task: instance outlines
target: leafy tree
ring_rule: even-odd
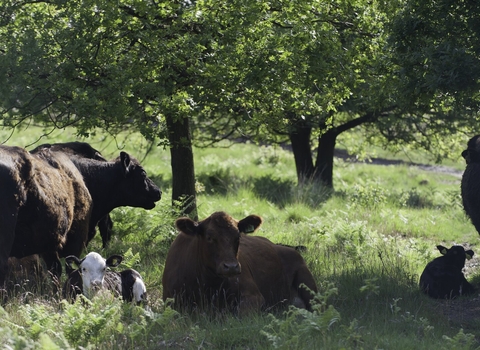
[[[119,1],[114,4],[110,1],[4,1],[0,8],[1,19],[0,36],[0,74],[3,83],[0,89],[3,124],[8,127],[15,127],[33,117],[45,123],[61,129],[74,124],[80,135],[87,136],[98,126],[114,134],[127,127],[139,130],[148,138],[160,137],[171,148],[173,179],[173,200],[190,197],[190,203],[182,209],[196,217],[193,157],[188,119],[192,110],[190,91],[195,83],[206,49],[201,43],[205,39],[197,24],[198,20],[189,2],[179,1]]]
[[[423,1],[409,0],[406,6],[399,14],[393,23],[391,41],[395,50],[394,61],[401,68],[400,77],[406,100],[414,97],[413,102],[418,104],[421,109],[429,110],[432,104],[439,104],[443,110],[454,109],[466,114],[478,111],[479,97],[480,71],[479,59],[480,45],[480,10],[475,1],[453,1],[447,0],[435,1]]]
[[[242,31],[229,36],[229,44],[218,48],[217,53],[231,73],[222,82],[218,95],[233,102],[235,107],[223,112],[222,116],[236,114],[234,126],[242,133],[261,139],[269,138],[291,142],[294,155],[299,183],[312,180],[332,187],[333,153],[338,135],[359,125],[375,122],[399,107],[393,98],[394,86],[391,79],[392,72],[385,48],[388,35],[385,25],[397,9],[397,2],[384,3],[359,0],[344,0],[329,2],[319,1],[276,1],[258,7],[246,22]],[[202,112],[210,112],[205,119],[218,121],[216,129],[225,130],[224,135],[231,135],[231,129],[218,127],[221,122],[231,122],[227,117],[215,118],[221,114],[214,108]],[[312,143],[316,137],[318,146],[316,157],[312,152]]]
[[[418,130],[424,137],[422,142],[425,148],[432,148],[432,140],[438,140],[458,130],[463,130],[470,133],[480,129],[476,127],[479,108],[480,74],[480,10],[474,1],[426,1],[408,0],[393,22],[391,28],[390,47],[392,51],[392,62],[396,67],[398,90],[397,99],[409,113],[410,126],[394,123],[393,127],[385,129],[386,137],[392,138],[399,134],[406,140],[412,140],[413,131]]]
[[[235,131],[260,140],[287,141],[291,143],[295,159],[299,184],[305,181],[319,182],[332,188],[333,155],[338,135],[362,125],[370,143],[380,143],[393,149],[398,146],[422,147],[430,151],[438,162],[451,151],[449,141],[457,131],[470,132],[478,90],[476,84],[465,85],[462,77],[472,75],[472,81],[478,82],[478,70],[477,57],[463,56],[462,61],[456,58],[463,52],[478,53],[477,46],[464,46],[475,42],[470,37],[478,38],[476,20],[468,20],[475,12],[459,3],[436,7],[437,3],[413,1],[404,8],[405,1],[376,2],[357,0],[329,1],[276,1],[255,9],[255,14],[246,17],[245,29],[229,37],[229,45],[219,45],[216,54],[229,70],[217,84],[221,89],[215,95],[224,99],[216,107],[225,107],[224,101],[234,101],[233,108],[220,112],[213,107],[202,111],[207,114],[197,120],[203,124],[207,120],[217,139],[231,135]],[[425,56],[424,48],[435,42],[429,36],[434,32],[438,40],[455,37],[455,45],[448,43],[452,53],[449,64],[440,59],[433,65],[427,65],[430,74],[420,68],[430,56]],[[438,21],[445,17],[453,22],[448,25],[432,21],[421,40],[411,36],[411,25],[417,25],[426,14],[435,14]],[[440,79],[449,66],[453,69],[444,85],[449,87],[450,91],[444,91],[422,79]],[[466,74],[457,73],[465,64],[469,67]],[[449,10],[448,6],[455,6],[455,14]],[[452,89],[463,94],[452,95]],[[461,17],[463,26],[456,26]],[[208,132],[206,141],[212,141]],[[416,6],[424,6],[421,12]],[[462,30],[468,24],[470,30]]]

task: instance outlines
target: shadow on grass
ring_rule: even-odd
[[[267,200],[280,208],[283,208],[291,204],[303,204],[313,208],[318,208],[329,199],[333,195],[333,191],[329,188],[321,184],[312,182],[306,182],[302,184],[296,184],[295,182],[288,180],[275,179],[268,176],[253,179],[253,192],[259,197]]]
[[[310,183],[298,185],[292,180],[276,178],[268,175],[259,177],[239,177],[234,174],[228,169],[218,169],[211,172],[197,174],[197,179],[204,187],[205,193],[214,194],[226,195],[230,193],[234,193],[240,189],[247,188],[251,190],[254,195],[271,203],[280,208],[283,208],[291,204],[295,204],[302,203],[313,208],[320,206],[332,196],[332,191],[321,185]]]

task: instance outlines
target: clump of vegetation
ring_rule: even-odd
[[[278,317],[272,314],[269,315],[270,322],[261,332],[275,348],[296,349],[313,348],[321,345],[329,347],[329,333],[334,331],[334,327],[340,320],[340,314],[332,305],[328,305],[328,300],[331,294],[337,294],[337,289],[331,286],[324,295],[317,293],[312,302],[312,312],[290,306],[288,310]]]

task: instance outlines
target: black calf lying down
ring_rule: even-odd
[[[462,271],[465,264],[465,259],[471,259],[475,253],[471,250],[465,251],[464,247],[456,245],[448,249],[438,244],[437,248],[443,256],[439,257],[428,263],[420,278],[420,287],[423,292],[433,298],[453,298],[462,295],[471,294],[475,292],[475,288],[466,280]]]
[[[91,252],[81,260],[75,256],[72,255],[65,258],[68,274],[68,278],[65,283],[63,292],[66,299],[75,299],[78,294],[83,294],[88,298],[92,298],[99,289],[106,288],[113,291],[117,296],[122,295],[123,300],[130,302],[134,301],[138,303],[146,301],[146,288],[140,275],[136,270],[129,269],[119,272],[107,270],[107,267],[117,267],[124,258],[119,255],[113,255],[106,259],[96,252]],[[76,269],[71,265],[76,265]]]

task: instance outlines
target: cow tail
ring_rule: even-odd
[[[312,275],[306,266],[302,266],[296,273],[293,283],[297,291],[298,295],[305,305],[307,310],[312,311],[312,304],[311,302],[318,290],[316,284]]]

